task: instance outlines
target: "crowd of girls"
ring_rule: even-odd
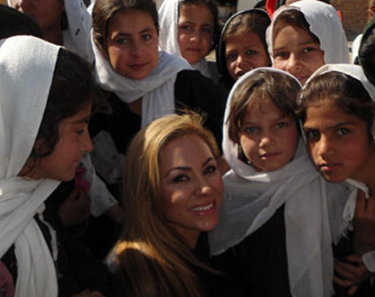
[[[206,297],[237,296],[334,297],[349,296],[366,297],[375,295],[375,127],[374,22],[370,20],[358,47],[357,65],[349,64],[349,50],[339,15],[332,5],[316,0],[287,1],[277,10],[256,8],[239,11],[220,26],[217,6],[214,0],[164,0],[158,11],[153,0],[95,0],[89,7],[82,0],[12,0],[0,8],[0,297],[60,297],[187,296]],[[216,63],[206,57],[216,52]]]

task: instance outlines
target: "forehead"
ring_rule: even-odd
[[[208,6],[202,3],[181,3],[179,7],[179,19],[191,20],[204,22],[207,23],[212,23],[214,22],[214,18]]]
[[[150,28],[156,30],[156,27],[154,21],[149,13],[143,10],[135,9],[131,9],[127,10],[123,9],[115,13],[109,21],[108,26],[108,31],[122,30],[135,32],[139,30],[142,30],[146,28]]]

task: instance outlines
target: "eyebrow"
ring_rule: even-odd
[[[89,123],[90,119],[91,119],[92,115],[88,116],[77,120],[75,121],[70,121],[67,123],[72,124],[78,124],[85,123]]]
[[[172,172],[176,170],[186,171],[190,171],[192,170],[191,167],[186,167],[182,166],[180,167],[176,167],[172,168],[166,172],[165,177],[166,177]],[[213,157],[209,157],[202,165],[202,167],[204,167],[210,162],[213,160]]]
[[[346,122],[341,122],[339,123],[329,127],[329,129],[335,129],[339,128],[343,126],[352,126],[356,124],[353,122],[348,121]],[[304,124],[304,129],[308,129],[312,130],[316,129],[314,127],[306,126]]]
[[[312,40],[308,40],[304,42],[298,43],[297,46],[305,46],[311,44],[315,44],[313,45],[318,44],[318,45],[320,44],[315,41],[316,40],[310,39]],[[283,50],[286,47],[284,46],[282,47],[274,48],[273,51]]]

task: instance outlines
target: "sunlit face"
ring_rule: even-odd
[[[187,136],[178,138],[171,141],[162,149],[160,156],[160,164],[161,184],[163,207],[164,215],[171,225],[174,228],[179,232],[189,246],[194,247],[197,239],[202,231],[211,231],[218,223],[219,212],[223,195],[223,184],[217,163],[208,145],[199,137],[195,135],[189,135]]]
[[[290,25],[281,20],[275,25],[274,31],[277,34],[273,36],[273,54],[274,62],[273,67],[286,71],[296,77],[300,82],[302,86],[314,71],[324,64],[324,53],[321,49],[319,43],[315,41],[312,35],[308,32],[298,27]]]
[[[52,179],[62,181],[68,181],[73,179],[75,175],[76,169],[83,155],[91,151],[93,149],[88,130],[88,125],[91,114],[91,103],[85,106],[82,110],[72,117],[61,121],[59,128],[59,139],[51,155],[37,160],[34,169],[25,176],[35,179],[39,179],[43,178],[48,179]],[[33,164],[33,160],[29,163]]]
[[[254,32],[249,31],[242,34],[236,35],[231,37],[226,40],[226,44],[225,53],[228,72],[235,81],[239,79],[243,75],[253,69],[264,66],[269,66],[271,62],[265,47],[258,36]]]
[[[306,120],[304,124],[304,129],[306,136],[308,149],[311,157],[316,167],[328,181],[335,182],[340,182],[350,177],[362,181],[368,176],[373,176],[373,168],[368,168],[369,158],[374,156],[374,149],[369,140],[367,122],[353,115],[349,115],[328,101],[325,101],[319,105],[308,107],[306,111]]]
[[[297,125],[293,117],[283,115],[277,107],[268,99],[261,101],[260,105],[247,110],[247,112],[241,124],[240,139],[240,144],[244,154],[247,159],[257,171],[273,171],[279,169],[291,161],[295,154],[297,148],[299,135]]]
[[[120,74],[130,79],[139,80],[146,78],[157,65],[158,61],[158,36],[156,28],[152,18],[148,13],[140,10],[124,10],[116,13],[114,17],[110,21],[108,27],[108,32],[106,40],[107,52],[102,53],[109,60],[112,67]]]
[[[14,8],[34,18],[42,29],[43,30],[49,30],[53,28],[60,28],[62,14],[65,10],[64,6],[63,1],[59,0],[12,0],[11,3]]]
[[[180,13],[178,21],[178,42],[182,56],[191,64],[195,64],[205,58],[209,53],[213,44],[214,26],[214,18],[207,6],[194,4],[182,4],[180,7]]]

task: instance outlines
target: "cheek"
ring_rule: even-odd
[[[247,137],[242,136],[240,139],[240,144],[243,152],[248,160],[251,161],[251,155],[256,151],[257,147],[256,143],[252,140]]]
[[[284,61],[274,60],[273,67],[281,70],[285,70],[286,68],[286,61]]]

